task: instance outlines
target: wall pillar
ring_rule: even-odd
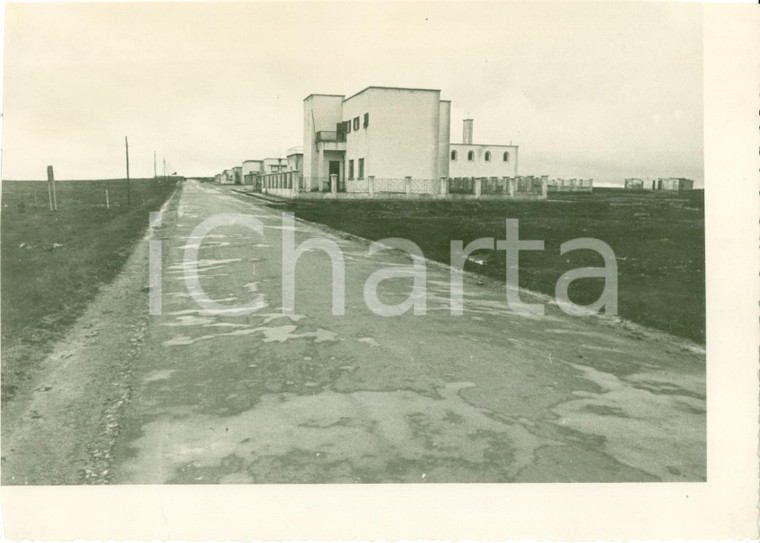
[[[368,193],[370,198],[374,197],[375,187],[375,176],[368,176],[367,181],[368,179]]]
[[[405,187],[406,197],[409,198],[411,197],[411,180],[412,180],[411,176],[405,176]]]
[[[337,192],[337,179],[339,177],[335,174],[331,174],[330,177],[330,190],[332,194],[336,194]]]
[[[548,197],[548,176],[542,176],[541,178],[541,182],[542,198],[545,199]]]
[[[506,179],[508,187],[508,193],[510,198],[514,198],[515,196],[515,184],[516,186],[517,179],[511,177]]]
[[[444,196],[446,196],[448,192],[447,179],[447,177],[440,177],[440,194]]]
[[[322,184],[322,180],[324,177],[324,150],[319,148],[318,155],[318,162],[317,173],[316,178],[317,176],[317,182],[319,185],[319,190],[322,191],[323,189]]]
[[[474,194],[477,198],[481,196],[482,184],[482,179],[480,178],[475,178],[474,181]]]

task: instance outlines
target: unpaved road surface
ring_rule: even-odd
[[[120,279],[103,291],[67,341],[50,358],[33,391],[19,399],[3,417],[3,481],[7,484],[42,483],[256,483],[598,481],[705,480],[705,351],[691,343],[612,320],[566,316],[549,304],[545,317],[530,317],[509,311],[502,286],[470,275],[465,278],[464,316],[454,317],[449,312],[449,269],[427,265],[427,314],[379,317],[367,309],[362,292],[369,274],[386,267],[411,265],[407,254],[387,250],[369,256],[367,242],[296,220],[296,243],[319,236],[336,242],[344,253],[346,274],[346,315],[332,315],[331,262],[321,250],[304,253],[297,266],[295,314],[283,313],[281,298],[282,217],[278,210],[223,188],[188,181],[163,214],[162,224],[149,235],[162,243],[162,315],[148,315],[147,240],[140,244]],[[264,223],[263,237],[242,226],[217,228],[200,245],[199,278],[205,293],[222,305],[242,304],[263,293],[267,306],[248,316],[202,309],[187,291],[185,252],[199,241],[189,235],[203,220],[221,213],[249,214]],[[379,296],[387,304],[403,302],[411,290],[409,278],[381,282]]]

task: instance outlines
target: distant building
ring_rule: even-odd
[[[287,159],[287,171],[303,172],[303,147],[294,147],[288,150]]]
[[[693,190],[693,180],[682,178],[659,178],[657,181],[656,190],[665,191],[676,191],[680,192]]]
[[[693,190],[693,180],[682,178],[660,178],[656,179],[642,178],[626,178],[624,182],[625,189],[630,190],[676,191],[689,191]]]
[[[254,186],[254,190],[258,190],[260,187],[260,178],[263,172],[263,160],[252,159],[254,160],[247,160],[242,163],[242,169],[243,185]]]
[[[222,172],[220,179],[220,184],[233,184],[234,182],[234,173],[232,169],[227,169]]]
[[[651,180],[640,178],[626,178],[624,182],[625,189],[630,190],[654,190],[654,182]]]
[[[287,170],[287,159],[281,158],[264,158],[263,161],[263,173],[266,174],[278,173],[283,172]]]

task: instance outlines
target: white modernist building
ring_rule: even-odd
[[[312,94],[304,100],[304,125],[303,174],[307,184],[314,187],[314,180],[327,179],[331,175],[337,175],[340,182],[364,179],[369,176],[377,178],[402,179],[408,176],[420,179],[437,179],[448,176],[450,101],[440,100],[440,90],[381,87],[369,87],[352,96]]]
[[[441,90],[370,86],[348,98],[343,95],[312,94],[304,100],[304,126],[303,171],[305,190],[318,190],[335,175],[342,190],[352,191],[351,185],[372,176],[378,187],[410,177],[416,180],[437,180],[452,177],[513,177],[517,175],[517,145],[479,145],[472,142],[473,120],[465,119],[463,144],[450,144],[450,121],[451,101],[441,99]]]

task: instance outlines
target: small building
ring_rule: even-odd
[[[263,164],[263,174],[267,174],[278,173],[283,172],[287,170],[287,159],[281,158],[266,158],[262,160]]]
[[[287,159],[287,171],[299,172],[303,172],[303,147],[293,147],[288,150]]]
[[[260,188],[260,177],[263,172],[263,160],[252,159],[251,160],[247,160],[242,163],[242,176],[244,185],[253,186],[255,191]]]
[[[460,144],[450,143],[450,152],[449,177],[517,177],[517,157],[518,147],[514,145],[501,145],[473,144],[473,119],[464,119],[463,124],[463,142]]]
[[[237,185],[241,185],[242,183],[242,168],[241,166],[237,166],[232,168],[233,176],[233,184]]]
[[[654,190],[654,186],[653,181],[647,179],[639,178],[626,178],[624,182],[624,186],[626,190]]]
[[[227,169],[222,172],[220,179],[220,184],[233,184],[234,182],[234,173],[232,169]]]
[[[682,178],[674,178],[661,178],[657,179],[656,190],[663,191],[676,191],[680,192],[693,190],[693,180]]]

